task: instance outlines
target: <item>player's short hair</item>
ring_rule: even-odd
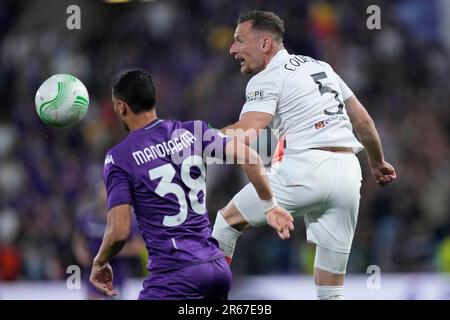
[[[284,21],[278,16],[275,13],[268,11],[253,10],[253,11],[242,13],[238,16],[237,25],[247,21],[252,21],[252,28],[262,31],[267,31],[273,34],[276,41],[282,42],[284,35]]]
[[[112,92],[114,97],[124,101],[128,104],[132,111],[136,114],[154,109],[156,101],[155,95],[156,91],[150,74],[143,70],[129,70],[119,74],[112,80]]]

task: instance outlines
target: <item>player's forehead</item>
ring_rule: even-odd
[[[246,21],[237,25],[234,35],[235,38],[242,37],[248,37],[252,34],[253,30],[251,27],[252,27],[252,21]]]

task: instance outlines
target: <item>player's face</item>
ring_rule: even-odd
[[[123,101],[116,99],[113,94],[112,98],[113,106],[114,110],[120,121],[123,127],[126,131],[130,131],[128,126],[124,120],[123,117],[123,111],[122,109],[126,107],[123,105]]]
[[[260,33],[251,28],[253,22],[247,21],[238,25],[235,31],[234,37],[234,41],[230,48],[230,53],[240,64],[242,74],[255,74],[264,69],[264,61],[263,40]]]

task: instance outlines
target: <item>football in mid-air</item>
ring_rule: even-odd
[[[40,119],[47,125],[58,128],[66,128],[75,125],[84,117],[87,112],[89,104],[89,94],[84,84],[78,79],[72,75],[68,74],[55,74],[42,83],[37,92],[35,98],[35,103],[36,111]]]

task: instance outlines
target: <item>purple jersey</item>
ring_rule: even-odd
[[[144,127],[133,131],[121,142],[112,148],[106,155],[104,170],[104,178],[108,196],[108,209],[121,204],[130,204],[134,208],[139,228],[145,242],[149,254],[148,271],[164,271],[173,270],[223,257],[223,253],[218,247],[217,242],[211,235],[210,224],[206,209],[206,166],[205,162],[207,155],[222,158],[228,138],[217,131],[209,128],[204,121],[193,121],[183,122],[157,119]]]

